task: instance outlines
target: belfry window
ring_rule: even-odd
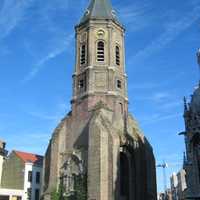
[[[84,43],[81,47],[81,57],[80,55],[81,60],[80,62],[82,66],[83,65],[86,63],[86,46]]]
[[[97,61],[100,62],[104,62],[105,57],[104,52],[104,47],[105,49],[104,44],[104,42],[100,41],[97,43]]]
[[[84,84],[85,86],[84,81],[82,78],[80,81],[79,79],[79,87],[80,89],[84,88]]]
[[[117,45],[115,50],[116,56],[116,65],[118,65],[119,67],[120,63],[120,50],[118,46]]]
[[[122,87],[122,82],[119,80],[117,80],[117,88],[121,89]]]
[[[86,82],[86,74],[85,73],[81,75],[78,77],[77,88],[78,86],[78,92],[80,93],[85,92],[87,87]]]
[[[119,103],[121,113],[122,115],[124,111],[123,107],[123,104],[121,103]]]

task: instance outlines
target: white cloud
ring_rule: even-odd
[[[145,96],[136,96],[134,99],[138,101],[151,101],[155,103],[156,103],[167,100],[168,99],[172,97],[172,94],[168,92],[155,92],[157,93],[145,94]]]
[[[29,112],[27,113],[33,117],[38,118],[42,120],[58,120],[59,117],[60,119],[60,116],[55,115],[51,115],[39,112],[37,112],[31,111],[33,112]]]
[[[55,58],[59,55],[63,53],[68,48],[71,43],[73,39],[74,34],[70,34],[70,35],[63,38],[59,39],[55,45],[55,47],[52,51],[48,52],[48,54],[42,58],[33,66],[31,71],[26,75],[22,81],[22,83],[23,83],[27,82],[31,80],[44,68],[46,63]]]
[[[194,22],[200,18],[200,5],[196,4],[198,5],[195,4],[192,11],[191,9],[187,14],[180,16],[182,17],[178,19],[169,23],[167,22],[165,25],[165,31],[158,37],[154,40],[147,46],[143,49],[138,52],[138,53],[128,60],[129,65],[130,64],[135,61],[143,60],[153,54],[159,51],[165,47],[171,42],[180,34],[191,26]]]
[[[26,10],[30,5],[32,1],[33,0],[3,0],[2,9],[1,7],[0,14],[0,40],[4,38],[10,34],[23,19]]]
[[[167,109],[165,110],[171,109],[177,107],[183,106],[183,101],[179,100],[172,101],[171,99],[171,101],[167,101],[165,104],[161,105],[162,109]]]
[[[162,85],[157,83],[153,83],[145,82],[147,83],[142,82],[144,83],[138,83],[140,84],[135,83],[133,84],[129,84],[129,91],[134,90],[140,90],[143,89],[141,90],[153,89],[158,87]]]
[[[122,22],[129,26],[129,31],[137,31],[142,29],[150,25],[150,20],[153,18],[152,14],[151,16],[149,11],[153,8],[152,7],[151,3],[147,2],[139,3],[133,3],[130,5],[125,5],[124,7],[124,3],[119,5],[119,15]]]
[[[160,114],[157,113],[149,116],[147,116],[139,121],[143,122],[141,123],[146,125],[151,124],[157,123],[159,122],[168,120],[173,119],[174,119],[178,118],[182,116],[182,114],[178,113],[166,114]]]
[[[156,93],[152,96],[152,100],[154,101],[158,101],[165,100],[165,99],[170,97],[171,95],[167,92],[159,92],[161,93]]]
[[[35,132],[37,133],[28,134],[28,136],[32,141],[32,139],[37,140],[41,140],[47,142],[50,138],[50,134],[41,133],[39,132]]]
[[[52,123],[58,123],[67,113],[70,109],[70,104],[62,103],[57,103],[55,106],[55,110],[50,113],[51,112],[45,112],[40,110],[34,111],[25,111],[28,115],[32,117],[37,119],[42,120],[52,121]]]

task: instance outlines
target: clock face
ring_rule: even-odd
[[[97,31],[97,35],[99,38],[103,38],[105,35],[105,31],[102,29],[101,29]]]

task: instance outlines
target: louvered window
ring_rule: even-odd
[[[116,51],[115,49],[116,53],[116,65],[120,65],[120,50],[118,46],[116,46]]]
[[[82,78],[80,81],[79,79],[79,89],[80,89],[84,88],[84,84],[85,86],[84,81]]]
[[[86,73],[84,73],[78,77],[78,84],[77,82],[78,86],[78,92],[81,93],[86,91],[87,87],[86,77]]]
[[[104,48],[105,48],[104,46],[104,42],[100,41],[99,41],[97,45],[97,61],[100,62],[104,62],[105,57],[104,52]]]
[[[86,46],[84,43],[81,47],[81,65],[84,65],[86,62]]]
[[[117,88],[121,89],[122,87],[122,82],[119,80],[117,80]]]

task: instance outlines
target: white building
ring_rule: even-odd
[[[178,200],[177,188],[178,184],[178,178],[176,173],[173,173],[171,177],[170,178],[171,188],[172,196],[172,200]]]
[[[39,200],[42,175],[42,171],[43,157],[41,156],[29,153],[22,152],[16,151],[12,151],[7,160],[4,162],[2,176],[0,192],[0,200]]]
[[[170,178],[171,185],[172,199],[173,200],[184,200],[185,198],[185,192],[187,188],[186,181],[186,173],[184,169],[181,169],[177,174],[175,173],[174,172]]]

